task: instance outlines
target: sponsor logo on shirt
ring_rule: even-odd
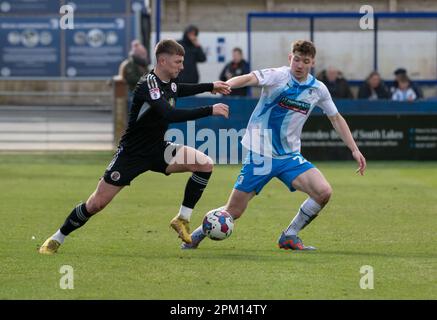
[[[160,98],[161,97],[161,93],[159,88],[153,88],[149,90],[150,96],[152,100],[156,100]]]
[[[309,103],[288,98],[289,97],[282,97],[278,103],[279,106],[286,109],[301,113],[306,115],[309,111],[311,106]]]
[[[169,101],[170,106],[174,108],[175,106],[175,99],[174,98],[170,98]]]

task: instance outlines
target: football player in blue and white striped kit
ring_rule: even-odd
[[[307,194],[308,198],[303,202],[291,223],[282,233],[278,241],[279,248],[297,250],[314,250],[314,247],[304,245],[297,234],[314,219],[328,202],[332,192],[332,188],[321,172],[300,154],[302,128],[314,107],[319,106],[328,117],[336,131],[350,150],[359,167],[356,171],[363,175],[366,168],[366,161],[357,146],[346,122],[339,113],[325,85],[309,73],[314,65],[316,50],[312,42],[300,40],[292,43],[289,59],[290,66],[258,70],[245,75],[235,77],[227,81],[231,88],[237,88],[258,85],[262,87],[262,93],[257,105],[252,114],[242,143],[249,151],[229,199],[224,209],[237,219],[242,215],[251,199],[274,177],[279,178],[292,192],[298,190]],[[205,237],[201,226],[192,233],[192,244],[182,244],[183,249],[195,249]]]

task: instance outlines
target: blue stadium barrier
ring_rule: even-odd
[[[435,101],[421,100],[410,102],[403,102],[387,100],[374,100],[352,99],[339,99],[334,101],[340,113],[353,115],[354,114],[379,115],[384,114],[400,115],[411,114],[437,114],[437,104]],[[210,98],[198,97],[180,98],[177,103],[177,107],[182,108],[186,108],[204,105],[210,105],[221,102],[229,105],[231,109],[231,119],[222,121],[232,122],[244,120],[247,121],[258,101],[258,98],[242,97],[214,97]],[[315,108],[312,114],[322,114],[320,108]]]
[[[430,101],[399,102],[387,100],[370,101],[366,100],[341,100],[335,101],[340,113],[346,118],[358,144],[370,160],[437,160],[437,101]],[[202,133],[202,128],[214,133],[217,139],[230,131],[242,133],[258,100],[253,98],[237,97],[204,97],[194,98],[180,98],[177,103],[177,108],[190,108],[222,102],[230,105],[230,119],[225,119],[221,117],[209,117],[196,120],[196,122],[172,124],[170,128],[179,130],[184,140],[175,141],[198,148],[204,146],[209,137]],[[320,108],[315,107],[302,132],[313,136],[303,138],[302,145],[305,156],[312,160],[350,160],[351,156],[349,151],[334,133],[331,124],[323,114]],[[224,155],[219,153],[219,141],[214,146],[215,150],[211,154],[211,148],[202,151],[212,156],[217,163],[239,163],[244,155],[244,151],[238,142],[238,160],[231,158],[231,152],[230,145],[226,145],[227,151]],[[240,135],[238,141],[242,140]],[[329,138],[319,138],[324,136]]]

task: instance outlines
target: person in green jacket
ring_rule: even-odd
[[[133,92],[140,78],[145,74],[149,72],[148,66],[149,60],[147,49],[143,46],[139,40],[133,40],[131,44],[131,49],[128,58],[121,63],[119,70],[119,74],[126,82],[128,86],[128,113],[131,109],[133,96]]]

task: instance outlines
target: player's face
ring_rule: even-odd
[[[167,73],[169,74],[170,78],[177,78],[180,72],[184,69],[183,65],[184,57],[179,55],[167,55],[165,58],[164,66]]]
[[[295,53],[290,53],[289,56],[289,60],[292,73],[296,79],[300,81],[305,80],[312,67],[314,66],[314,60],[311,56],[303,55],[297,52]]]

